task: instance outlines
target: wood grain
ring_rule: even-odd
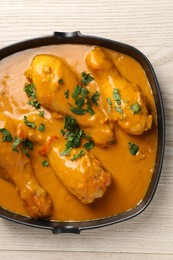
[[[128,0],[68,0],[64,1],[42,0],[15,0],[0,0],[0,31],[1,35],[0,48],[17,41],[43,35],[48,35],[55,31],[72,31],[79,30],[85,34],[101,36],[128,43],[138,48],[145,53],[153,65],[160,84],[165,108],[166,122],[167,129],[165,159],[161,179],[155,196],[150,206],[139,216],[126,222],[100,229],[83,232],[79,235],[64,234],[58,235],[52,235],[51,232],[29,228],[0,219],[0,228],[1,232],[0,241],[0,259],[10,259],[15,256],[18,259],[66,259],[70,258],[75,260],[82,259],[124,259],[122,260],[131,259],[135,260],[142,259],[152,260],[169,259],[173,259],[173,162],[172,158],[173,152],[173,43],[173,0],[136,0],[132,1]]]

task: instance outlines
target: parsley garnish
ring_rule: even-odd
[[[74,161],[84,155],[86,153],[82,150],[80,150],[79,153],[74,155],[72,159],[71,157],[71,161]]]
[[[63,84],[64,82],[62,78],[58,80],[59,85],[60,84]]]
[[[116,105],[121,105],[121,96],[119,92],[119,89],[117,88],[116,87],[113,91],[113,95],[114,101],[118,104]]]
[[[12,150],[16,152],[20,152],[19,151],[17,148],[20,144],[22,141],[19,137],[15,137],[14,140],[12,147]]]
[[[114,107],[116,111],[122,115],[123,113],[123,111],[121,107]]]
[[[101,92],[97,91],[92,95],[91,99],[93,103],[97,106],[98,106],[98,101],[100,94],[100,93]]]
[[[86,88],[82,88],[81,91],[81,93],[80,93],[83,98],[87,98],[89,93],[91,92],[87,89]]]
[[[89,114],[93,116],[95,113],[93,109],[92,110],[91,102],[90,98],[87,98],[87,103],[86,101],[87,107],[86,112],[91,113]]]
[[[28,157],[30,157],[29,151],[32,150],[33,150],[33,143],[27,139],[24,139],[22,142],[23,146],[22,144],[22,152]]]
[[[44,160],[43,162],[42,160],[42,166],[44,167],[48,167],[49,165],[49,161],[48,160]]]
[[[77,99],[75,103],[77,105],[75,106],[82,107],[83,107],[85,102],[83,101],[85,100],[81,97]]]
[[[110,113],[112,106],[112,102],[110,98],[106,98],[107,101],[109,105],[108,109],[108,113]]]
[[[90,150],[95,146],[93,145],[95,145],[93,141],[92,141],[85,143],[83,146],[85,149],[89,151]]]
[[[72,98],[76,101],[79,95],[81,94],[82,86],[81,86],[77,84],[72,94]]]
[[[31,106],[37,108],[35,109],[39,109],[41,105],[37,100],[36,100],[33,99],[29,101],[28,104],[31,105]]]
[[[139,114],[140,113],[142,109],[140,105],[140,104],[137,103],[132,105],[131,104],[130,108],[133,112],[133,114]]]
[[[44,116],[44,110],[40,110],[38,115],[42,117]]]
[[[24,89],[28,97],[30,97],[34,99],[36,98],[36,94],[34,84],[29,84],[25,86],[25,89]]]
[[[84,109],[80,107],[73,107],[70,103],[69,106],[70,104],[70,109],[72,113],[79,115],[83,115],[87,112],[86,109]]]
[[[27,120],[27,116],[24,116],[24,121],[25,125],[30,127],[34,129],[36,128],[36,126],[35,122],[31,122]]]
[[[45,131],[45,125],[41,123],[38,129],[38,131],[43,132]]]
[[[128,143],[130,154],[132,155],[136,155],[139,150],[139,146],[132,142],[130,142]]]
[[[5,128],[1,128],[0,131],[3,135],[2,139],[0,139],[4,142],[12,142],[13,139],[12,136],[9,131]]]
[[[64,94],[66,98],[67,100],[69,96],[69,88]]]
[[[61,129],[61,132],[67,141],[65,145],[66,147],[64,151],[62,153],[61,151],[61,156],[65,156],[70,155],[71,150],[80,146],[81,144],[82,138],[84,138],[87,140],[89,140],[89,142],[84,144],[84,148],[87,150],[91,150],[94,145],[94,142],[92,141],[90,136],[85,135],[84,131],[81,129],[77,122],[75,118],[71,116],[66,116],[64,119],[64,129]],[[66,130],[66,131],[64,130],[65,128]]]
[[[87,86],[89,82],[93,81],[95,79],[88,73],[82,72],[82,83],[86,86]]]

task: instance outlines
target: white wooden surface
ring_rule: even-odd
[[[124,42],[135,46],[147,55],[153,65],[159,81],[165,106],[166,121],[167,129],[166,148],[164,165],[160,182],[154,199],[149,207],[139,216],[126,222],[97,230],[86,231],[78,235],[63,234],[59,235],[52,235],[51,232],[29,228],[0,219],[0,259],[51,259],[70,259],[74,260],[83,259],[115,259],[126,260],[130,259],[137,260],[141,259],[154,260],[162,260],[173,259],[173,147],[173,0],[167,0],[83,0],[0,0],[0,48],[15,42],[33,37],[51,34],[54,31],[72,31],[79,30],[83,33],[105,37]]]

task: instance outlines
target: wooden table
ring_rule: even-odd
[[[95,35],[109,38],[127,43],[135,46],[145,53],[153,65],[159,81],[163,97],[165,108],[167,130],[165,160],[159,185],[155,196],[151,204],[141,215],[131,220],[115,225],[99,229],[83,232],[79,235],[68,234],[54,235],[47,231],[31,228],[16,224],[0,219],[0,259],[40,259],[44,260],[59,259],[92,259],[96,260],[107,259],[134,259],[162,260],[173,259],[173,143],[173,26],[173,1],[171,0],[93,0],[41,0],[43,1],[35,0],[0,0],[0,31],[1,37],[0,48],[20,40],[39,36],[48,35],[55,31],[72,31],[79,30],[85,34]]]

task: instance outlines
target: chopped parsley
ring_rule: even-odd
[[[60,84],[63,84],[64,82],[62,78],[58,80],[59,85]]]
[[[95,146],[93,145],[95,145],[93,141],[89,141],[91,142],[86,142],[83,146],[85,149],[89,151],[90,150]]]
[[[67,141],[65,145],[65,148],[63,152],[61,152],[61,156],[65,156],[70,155],[71,150],[80,146],[82,141],[82,138],[84,138],[87,140],[89,140],[89,142],[85,143],[84,146],[85,149],[88,150],[92,149],[94,145],[94,142],[92,141],[90,136],[85,135],[84,131],[81,129],[76,120],[73,116],[66,116],[64,119],[64,129],[61,129],[61,132]],[[77,155],[74,156],[76,159],[80,157],[80,156],[76,158]],[[82,151],[81,153],[83,153]]]
[[[84,103],[84,99],[81,97],[77,99],[75,103],[77,107],[83,107],[85,102]]]
[[[3,135],[2,139],[1,140],[1,141],[6,142],[12,142],[13,140],[12,136],[9,131],[5,128],[1,128],[0,131]]]
[[[95,113],[93,109],[92,108],[91,103],[91,99],[89,98],[87,98],[87,103],[86,101],[87,107],[86,112],[90,113],[90,114],[92,117]]]
[[[42,166],[44,167],[48,167],[49,165],[49,161],[48,160],[44,160],[43,162],[42,160]]]
[[[12,145],[12,150],[16,152],[20,152],[19,151],[17,147],[21,144],[22,140],[18,137],[16,137],[15,136],[14,141]]]
[[[73,107],[73,106],[69,104],[70,106],[70,108],[71,112],[77,115],[82,115],[86,114],[87,111],[85,111],[87,110],[80,107]]]
[[[119,92],[119,89],[117,88],[116,87],[113,91],[113,97],[114,101],[118,104],[116,105],[121,105],[121,96]]]
[[[37,127],[35,123],[36,122],[31,122],[27,120],[27,116],[24,116],[24,121],[25,125],[34,129]]]
[[[95,79],[88,73],[82,72],[82,83],[86,86],[92,81]]]
[[[24,89],[28,97],[30,97],[34,99],[36,98],[36,94],[34,84],[29,84],[27,85],[26,85]]]
[[[122,115],[123,113],[123,111],[121,107],[114,107],[116,111]]]
[[[76,101],[79,95],[81,94],[82,86],[81,86],[77,84],[72,94],[72,98]]]
[[[42,117],[44,116],[44,110],[40,110],[38,115]]]
[[[139,114],[140,113],[142,109],[140,105],[140,104],[137,103],[132,105],[131,104],[130,108],[133,112],[133,114]]]
[[[64,94],[66,98],[67,100],[69,96],[69,88]]]
[[[29,100],[28,104],[36,108],[37,109],[39,109],[41,105],[36,99],[36,93],[35,88],[33,83],[31,84],[26,85],[24,89],[28,97],[32,99],[30,100]]]
[[[81,93],[80,93],[83,98],[87,98],[89,93],[91,92],[87,89],[86,88],[82,88],[81,91]]]
[[[35,109],[39,109],[41,105],[37,100],[36,100],[33,99],[29,101],[28,104],[31,105],[31,106],[37,108]]]
[[[97,91],[92,95],[91,99],[93,103],[97,106],[98,106],[98,101],[100,94],[100,93],[101,92]]]
[[[84,155],[86,153],[82,150],[80,150],[79,153],[74,155],[72,159],[71,157],[71,161],[74,161]]]
[[[45,131],[45,125],[42,123],[41,123],[38,129],[38,131],[43,132]]]
[[[24,139],[22,142],[23,146],[22,144],[22,152],[28,157],[30,157],[30,153],[29,155],[30,150],[33,150],[33,143],[27,139]]]
[[[132,142],[128,142],[129,150],[131,155],[136,155],[139,150],[139,146]]]
[[[110,98],[106,98],[107,101],[109,105],[108,110],[108,112],[109,114],[112,108],[112,102]]]

